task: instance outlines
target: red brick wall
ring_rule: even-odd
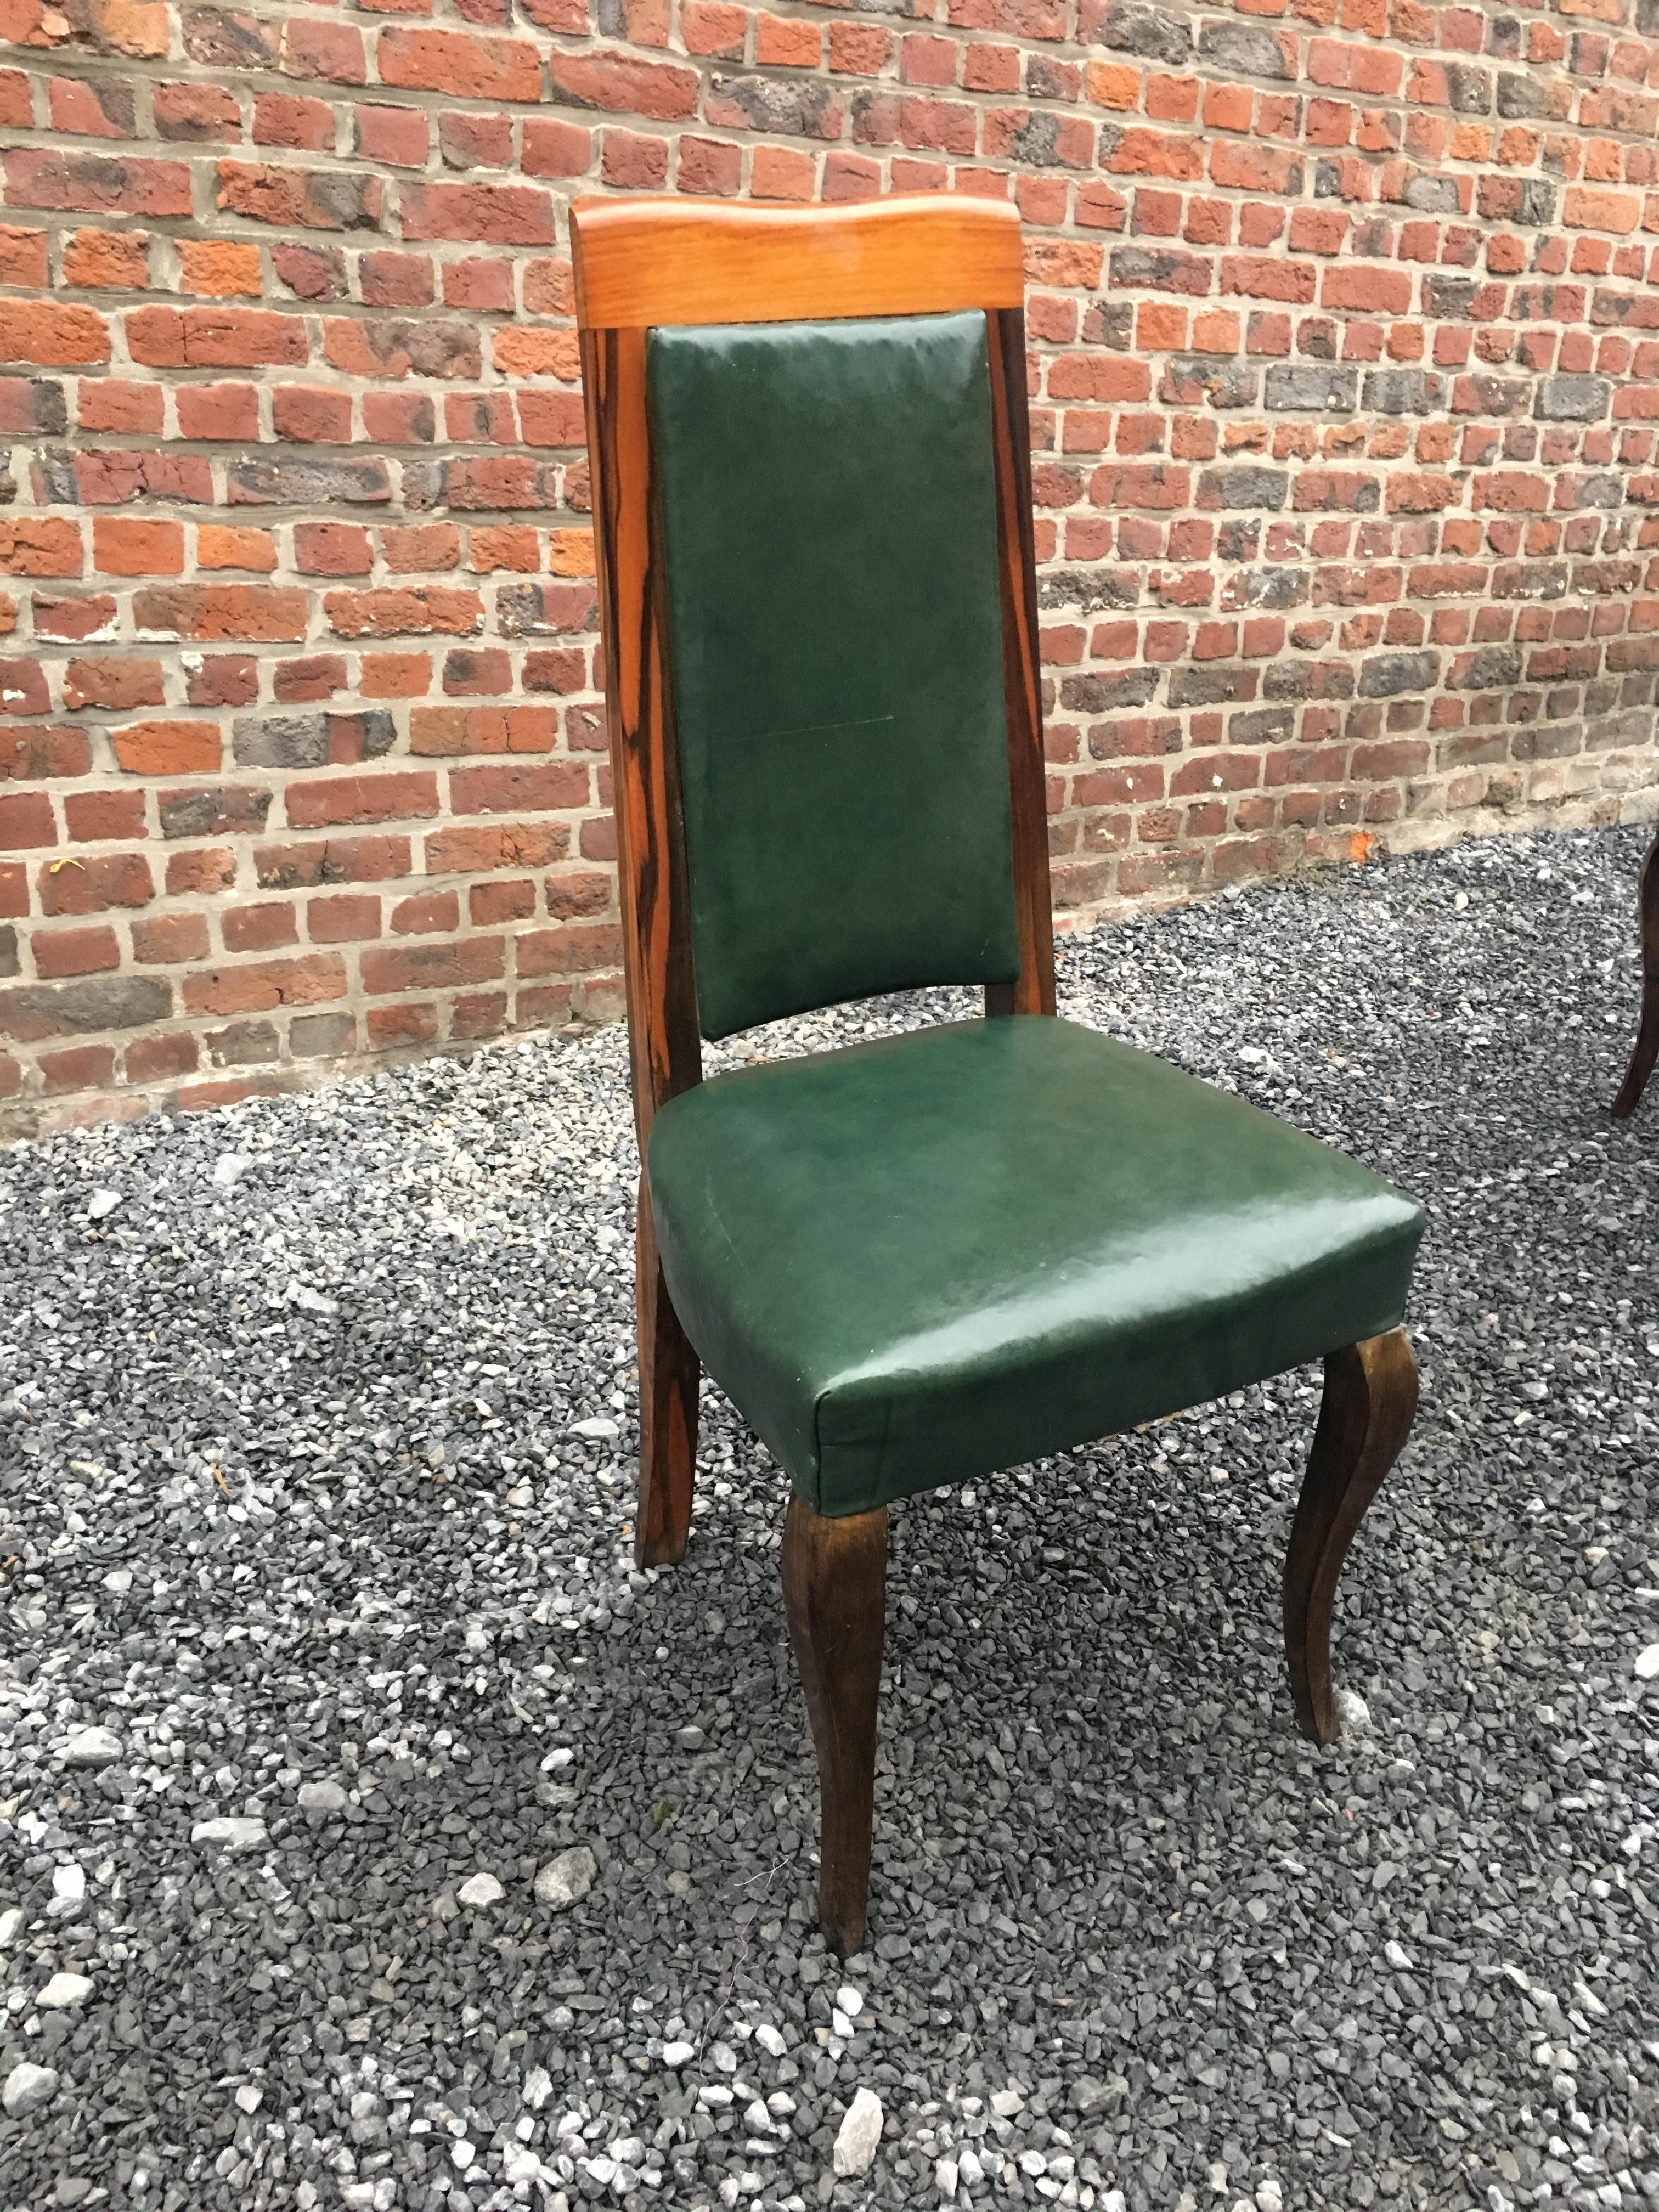
[[[791,200],[940,189],[1015,196],[1027,222],[1057,895],[1076,914],[1517,817],[1604,818],[1652,798],[1657,295],[1659,0],[1565,0],[1548,12],[1377,0],[1241,0],[1234,9],[1143,0],[918,0],[918,13],[799,3],[786,15],[715,1],[364,0],[355,9],[112,0],[2,0],[0,398],[10,459],[0,514],[0,1132],[153,1102],[219,1100],[354,1060],[615,1010],[617,947],[564,208],[604,184]]]

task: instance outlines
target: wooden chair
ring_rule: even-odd
[[[1638,903],[1643,971],[1643,993],[1638,1035],[1624,1079],[1610,1109],[1613,1118],[1628,1118],[1639,1104],[1659,1055],[1659,837],[1657,834],[1645,857],[1639,884]]]
[[[1338,1735],[1328,1648],[1334,1583],[1356,1527],[1411,1426],[1417,1376],[1401,1320],[1423,1218],[1411,1200],[1340,1153],[1154,1059],[1054,1016],[1018,223],[1008,207],[933,199],[799,212],[641,199],[580,203],[571,222],[597,526],[635,1109],[643,1163],[637,1243],[641,1442],[637,1555],[647,1565],[680,1559],[690,1518],[701,1359],[793,1480],[781,1561],[785,1605],[817,1741],[822,1799],[820,1911],[832,1941],[854,1950],[865,1929],[890,1503],[1147,1421],[1324,1355],[1326,1393],[1284,1571],[1284,1628],[1297,1720],[1320,1741]],[[982,985],[987,1018],[702,1079],[699,1039],[876,992],[945,982]]]

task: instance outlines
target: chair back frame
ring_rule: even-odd
[[[653,326],[812,321],[982,309],[988,329],[1014,884],[1021,960],[1018,983],[986,986],[986,1013],[1054,1013],[1054,1001],[1020,233],[1017,211],[1003,203],[927,199],[804,210],[627,197],[577,202],[570,216],[592,494],[635,1120],[642,1152],[657,1109],[701,1079],[702,1066],[661,536],[647,402],[647,334]]]

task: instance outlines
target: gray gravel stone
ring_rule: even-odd
[[[62,1755],[66,1764],[72,1765],[101,1766],[112,1764],[121,1757],[122,1747],[118,1736],[111,1729],[100,1726],[87,1726],[71,1729],[63,1743]]]
[[[564,1851],[536,1873],[532,1891],[537,1901],[556,1911],[566,1910],[586,1896],[592,1888],[598,1869],[593,1853],[584,1846]]]
[[[856,1961],[829,1958],[814,1924],[817,1778],[777,1592],[784,1483],[717,1390],[704,1391],[691,1547],[672,1574],[634,1571],[633,1139],[621,1031],[506,1046],[222,1113],[72,1133],[0,1153],[0,1553],[10,1567],[0,1688],[1,2084],[24,2063],[58,2073],[58,2094],[26,2118],[0,2110],[0,2212],[42,2212],[69,2182],[122,2212],[490,2212],[609,2204],[913,2212],[954,2161],[957,2207],[1076,2203],[1086,2212],[1291,2212],[1659,2203],[1658,1691],[1633,1668],[1657,1632],[1659,1095],[1627,1126],[1606,1118],[1633,1027],[1640,830],[1497,841],[1144,917],[1061,947],[1063,1007],[1350,1148],[1421,1195],[1431,1217],[1411,1316],[1424,1382],[1416,1433],[1355,1542],[1337,1608],[1337,1668],[1370,1723],[1322,1751],[1293,1731],[1275,1620],[1278,1570],[1319,1398],[1316,1370],[894,1510],[870,1944]],[[842,1011],[707,1048],[710,1069],[969,1010],[967,994],[933,994]],[[859,2087],[885,2109],[868,2172],[836,2180],[835,2138]],[[586,1850],[592,1887],[558,1912],[532,1902],[537,1869]],[[107,1765],[68,1765],[60,1747],[90,1721],[119,1739]],[[40,2012],[31,1996],[62,1972],[93,1984],[79,2006]],[[191,1840],[217,1821],[258,1825],[244,1850]],[[487,1869],[506,1893],[488,1912],[457,1899]],[[55,1915],[54,1873],[76,1863],[85,1896]],[[94,1188],[123,1203],[89,1233]]]

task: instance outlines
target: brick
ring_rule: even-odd
[[[177,521],[99,516],[93,526],[94,567],[101,574],[127,576],[180,574],[184,565],[184,530]]]
[[[113,970],[120,964],[120,947],[114,930],[106,926],[35,932],[30,945],[37,975],[50,980]]]
[[[195,1014],[228,1015],[312,1005],[344,997],[349,986],[344,962],[336,954],[312,953],[292,959],[248,963],[187,975],[181,988],[185,1011]]]
[[[140,854],[83,855],[45,864],[37,875],[36,891],[42,914],[52,915],[80,915],[145,906],[155,894],[149,861]]]
[[[390,28],[381,33],[378,43],[378,64],[381,82],[389,86],[435,91],[462,98],[536,103],[542,96],[542,70],[536,48],[528,42],[422,27],[418,28]]]
[[[132,924],[133,957],[142,965],[180,965],[208,958],[210,951],[209,933],[206,917],[197,913],[140,916]]]
[[[133,617],[139,635],[196,641],[272,641],[297,639],[305,635],[308,611],[307,595],[301,590],[250,585],[219,584],[149,587],[134,594]]]
[[[64,706],[71,710],[85,707],[118,710],[163,703],[165,697],[162,663],[151,658],[111,657],[94,659],[71,659],[66,665],[62,683]]]
[[[338,777],[289,786],[285,798],[289,826],[301,829],[434,816],[440,811],[436,777],[424,773],[389,773],[375,775]]]
[[[166,161],[125,159],[37,149],[13,149],[3,155],[6,198],[9,207],[156,217],[189,216],[191,212],[190,173],[186,164]]]
[[[362,988],[375,996],[408,991],[451,988],[499,978],[505,971],[505,942],[500,936],[477,936],[443,944],[370,948],[362,955]]]

